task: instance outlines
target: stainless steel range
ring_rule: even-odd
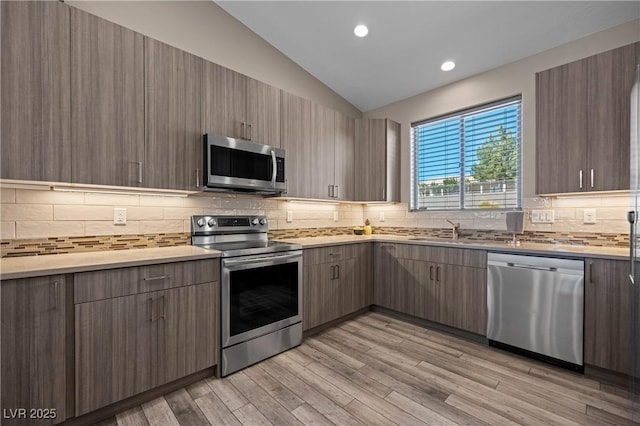
[[[224,216],[198,215],[191,218],[192,245],[222,251],[221,274],[221,376],[225,376],[250,365],[300,344],[302,339],[302,249],[300,245],[268,240],[268,218],[261,216]]]

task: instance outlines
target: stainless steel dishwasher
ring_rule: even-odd
[[[584,261],[578,260],[527,256],[499,253],[488,253],[487,284],[487,337],[491,345],[533,356],[580,371],[583,365],[583,318],[584,296]]]

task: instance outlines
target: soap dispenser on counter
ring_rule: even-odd
[[[372,233],[372,227],[371,227],[369,219],[366,219],[365,222],[364,231],[364,235],[371,235]]]

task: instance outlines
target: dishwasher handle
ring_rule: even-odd
[[[559,268],[555,267],[547,267],[531,265],[509,262],[508,261],[507,266],[516,268],[527,269],[540,270],[544,271],[557,272]]]

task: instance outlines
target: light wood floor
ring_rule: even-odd
[[[106,425],[302,425],[440,425],[469,424],[510,425],[633,424],[632,419],[640,423],[640,405],[633,406],[626,391],[600,383],[571,372],[374,313],[369,313],[305,340],[301,346],[222,379],[208,379],[120,414],[102,423]]]

